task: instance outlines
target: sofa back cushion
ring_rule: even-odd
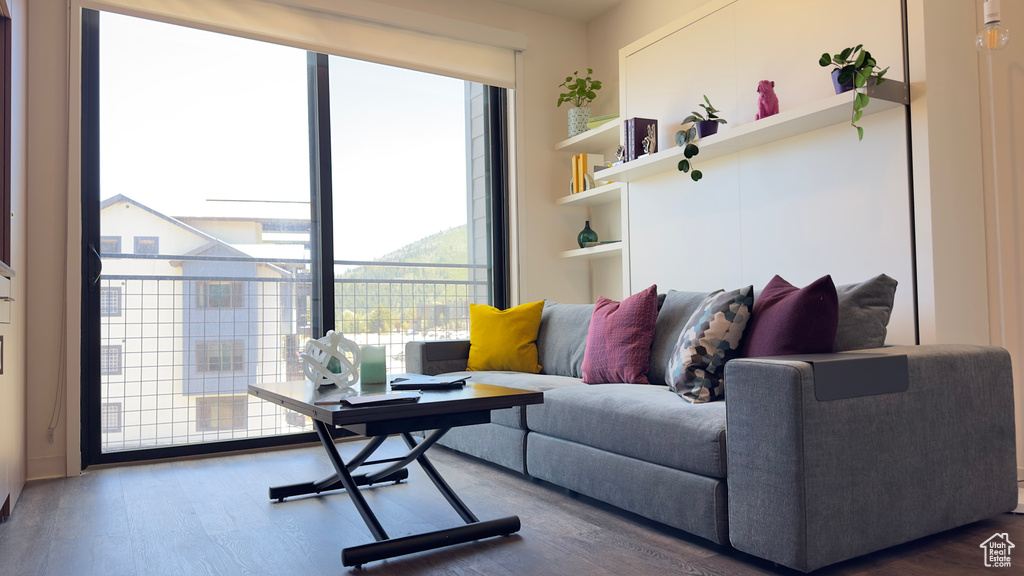
[[[897,284],[896,280],[884,274],[875,277],[860,283],[837,286],[839,320],[835,344],[835,352],[882,347],[885,343],[887,327],[892,311]]]
[[[690,317],[700,306],[709,293],[704,292],[689,292],[669,290],[661,304],[656,323],[655,335],[650,354],[650,369],[647,376],[651,384],[666,385],[665,375],[669,364],[673,356],[678,338]]]
[[[582,378],[582,366],[588,331],[594,308],[593,304],[564,304],[547,301],[544,305],[537,343],[539,360],[543,374],[566,376]]]

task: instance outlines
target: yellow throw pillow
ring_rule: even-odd
[[[503,311],[487,305],[469,304],[470,318],[470,346],[467,371],[515,371],[531,373],[540,373],[541,367],[538,363],[538,350],[536,345],[544,304],[543,300],[517,306]]]

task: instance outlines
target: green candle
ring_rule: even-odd
[[[385,347],[369,346],[362,346],[361,351],[360,382],[363,384],[384,384],[386,380],[385,351]]]

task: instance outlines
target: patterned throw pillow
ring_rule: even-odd
[[[648,384],[647,374],[658,312],[656,285],[627,298],[620,303],[600,296],[595,306],[588,332],[582,367],[582,382],[589,384],[614,383],[629,383]]]
[[[666,383],[680,396],[693,403],[705,403],[724,397],[724,364],[736,356],[753,306],[753,287],[749,286],[728,292],[720,290],[709,294],[702,304],[691,316],[678,338],[675,350],[666,372]]]
[[[838,324],[838,301],[837,292],[831,277],[827,275],[802,288],[798,288],[776,275],[763,289],[753,307],[751,320],[740,357],[756,357],[833,352]]]

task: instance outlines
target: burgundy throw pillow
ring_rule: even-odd
[[[838,323],[838,301],[836,289],[830,276],[826,275],[803,288],[797,288],[776,275],[765,287],[755,301],[746,330],[741,357],[755,357],[818,353],[831,353],[834,347]]]
[[[589,384],[614,383],[629,383],[648,384],[647,373],[649,368],[650,356],[658,313],[656,285],[627,298],[620,303],[600,296],[595,305],[588,332],[582,367],[582,382]]]

